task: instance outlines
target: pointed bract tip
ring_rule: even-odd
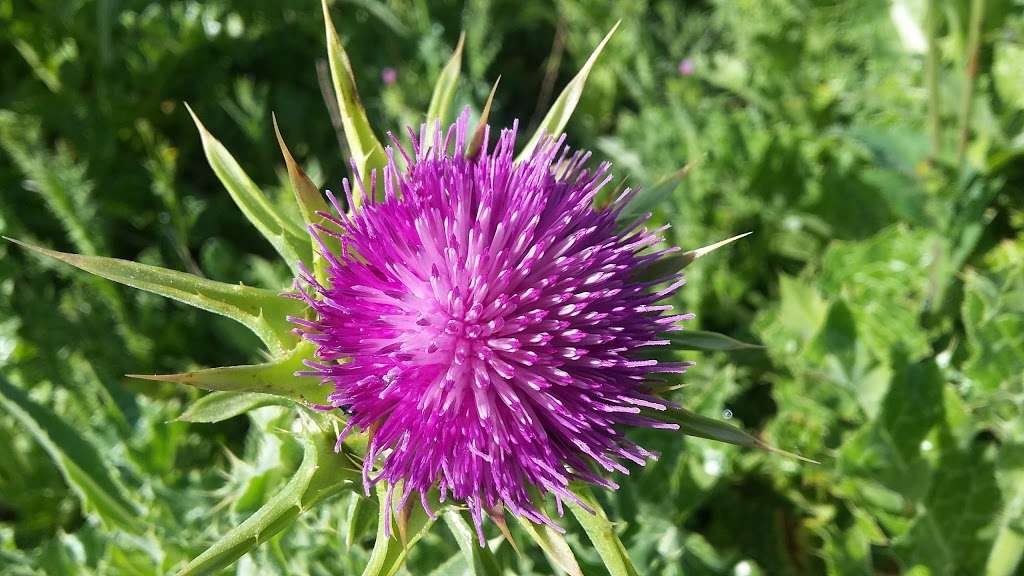
[[[686,259],[687,263],[691,262],[716,250],[738,240],[753,234],[753,231],[749,231],[726,239],[713,244],[709,245],[685,252],[682,256]]]

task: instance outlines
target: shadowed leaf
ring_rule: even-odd
[[[237,526],[222,536],[219,540],[190,562],[177,575],[182,576],[213,574],[229,566],[244,554],[260,545],[291,525],[300,514],[326,499],[337,494],[358,477],[358,471],[341,468],[346,459],[334,453],[334,441],[327,435],[314,439],[302,436],[304,451],[303,460],[286,485],[279,490],[258,510]]]
[[[639,191],[629,200],[627,205],[620,214],[618,220],[624,222],[631,222],[649,212],[653,212],[663,201],[669,197],[699,162],[695,161],[688,163],[680,169],[664,178],[649,188],[645,188]]]
[[[78,496],[84,508],[93,512],[107,525],[141,535],[148,526],[141,520],[142,511],[122,495],[128,490],[119,483],[104,463],[104,459],[98,448],[88,441],[79,431],[50,409],[31,400],[25,392],[0,377],[0,405],[40,444],[57,466],[65,480]]]
[[[715,351],[728,351],[758,349],[764,348],[759,345],[743,342],[722,334],[710,331],[694,330],[686,330],[668,333],[667,338],[672,342],[672,348],[688,350]]]
[[[754,448],[798,459],[805,462],[817,464],[816,461],[775,448],[757,438],[730,424],[692,412],[684,408],[669,408],[663,411],[649,410],[643,411],[647,416],[678,425],[679,431],[686,435],[709,439],[749,448]]]

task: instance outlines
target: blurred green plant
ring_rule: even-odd
[[[612,495],[597,495],[630,562],[641,574],[1016,574],[1024,551],[1024,378],[1020,363],[1024,208],[1021,165],[1024,119],[1024,17],[1011,2],[721,2],[469,2],[342,1],[349,54],[363,92],[371,125],[416,124],[431,95],[417,89],[444,69],[460,28],[466,30],[465,63],[451,109],[484,101],[499,63],[503,81],[490,116],[497,125],[518,116],[539,124],[556,85],[567,84],[614,21],[623,20],[613,43],[592,71],[569,128],[572,141],[594,142],[634,184],[654,184],[691,162],[697,166],[651,206],[682,246],[701,246],[744,230],[756,231],[725,260],[705,259],[690,266],[683,298],[704,329],[766,346],[702,359],[675,397],[695,414],[738,421],[767,441],[823,462],[815,467],[708,442],[637,434],[663,456]],[[323,47],[318,9],[267,2],[0,2],[0,233],[88,255],[111,255],[255,286],[278,288],[290,274],[234,212],[206,165],[180,103],[186,99],[240,159],[278,213],[292,200],[288,174],[277,167],[266,117],[273,109],[313,183],[338,182],[346,166],[339,153],[315,159],[312,152],[338,149],[312,65]],[[180,372],[220,363],[259,363],[258,340],[240,327],[28,257],[0,244],[0,438],[10,453],[0,465],[0,565],[5,573],[163,573],[179,569],[219,537],[242,523],[298,476],[307,447],[293,433],[296,412],[267,397],[202,396],[170,384],[126,381],[124,372]],[[238,573],[359,573],[371,561],[376,509],[344,495],[299,517],[293,528],[239,559]],[[509,526],[523,553],[494,540],[489,548],[499,569],[518,574],[579,573],[602,573],[603,558],[568,516],[564,543]],[[456,518],[424,533],[401,570],[413,574],[488,574],[494,565],[466,546]],[[396,84],[385,87],[375,75],[386,66],[399,70]],[[690,59],[693,74],[681,75],[676,65]]]

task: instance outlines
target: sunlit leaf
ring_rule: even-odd
[[[352,159],[355,163],[358,176],[366,179],[368,184],[370,171],[383,169],[387,161],[383,147],[373,132],[359,97],[351,64],[339,38],[330,16],[327,1],[323,0],[322,4],[325,26],[330,70],[347,143]],[[359,186],[355,185],[352,189],[354,208],[358,208],[363,203],[362,192]]]
[[[457,510],[446,510],[442,516],[449,529],[455,537],[461,551],[473,576],[498,576],[502,574],[494,555],[488,547],[479,545],[474,527],[464,518],[463,513]]]
[[[440,73],[436,82],[428,108],[426,116],[426,122],[429,128],[426,139],[421,145],[427,148],[432,145],[433,131],[432,129],[436,122],[440,122],[443,126],[446,120],[449,108],[455,94],[460,72],[465,35],[463,32],[460,37],[451,57]]]
[[[184,384],[211,391],[252,392],[288,398],[304,404],[325,402],[326,396],[330,390],[313,377],[295,375],[296,371],[305,370],[303,360],[312,357],[313,349],[310,343],[302,342],[286,356],[274,361],[255,365],[244,365],[210,368],[175,374],[154,375],[128,374],[131,378]]]
[[[484,140],[487,130],[487,125],[494,97],[500,81],[501,77],[499,76],[494,83],[483,108],[481,112],[477,127],[475,130],[469,145],[466,150],[466,158],[475,158],[484,145]]]
[[[537,526],[529,521],[517,517],[522,530],[541,548],[551,565],[571,576],[583,576],[582,571],[568,543],[563,535],[546,525]]]
[[[429,518],[421,506],[411,502],[405,513],[404,529],[400,531],[396,525],[388,528],[387,523],[393,521],[387,507],[387,487],[385,482],[377,483],[376,493],[379,509],[376,539],[367,564],[363,572],[363,576],[394,576],[402,567],[411,548],[428,532],[434,521]],[[432,501],[435,512],[442,513],[442,508],[434,497]],[[405,542],[402,542],[401,532],[405,533]],[[398,503],[392,502],[393,507]],[[399,514],[396,510],[395,517]]]
[[[598,57],[620,25],[618,21],[593,51],[583,66],[573,79],[566,86],[554,102],[541,122],[537,129],[527,142],[517,158],[517,162],[529,157],[545,136],[557,136],[564,130],[581,97],[589,74],[596,62]]]
[[[594,546],[611,576],[638,576],[638,572],[615,530],[615,526],[608,518],[589,486],[575,482],[571,488],[574,494],[594,512],[588,511],[578,504],[569,502],[568,507],[584,529]]]
[[[320,191],[295,160],[285,142],[278,125],[276,116],[273,116],[273,125],[275,133],[289,176],[290,183],[304,221],[307,226],[321,223],[326,219],[318,213],[329,213],[330,209]],[[310,234],[309,238],[312,248],[313,269],[316,279],[321,282],[326,281],[327,261],[321,254],[319,248]],[[328,237],[322,237],[326,243],[332,240]]]
[[[240,415],[257,408],[269,405],[288,405],[289,402],[276,395],[251,392],[223,391],[216,391],[203,396],[190,405],[177,420],[196,423],[216,423]]]
[[[665,278],[681,271],[697,259],[735,241],[752,234],[752,232],[747,232],[703,247],[680,253],[670,254],[661,258],[638,273],[637,278],[641,280],[655,280]]]
[[[310,263],[311,249],[310,237],[297,224],[283,217],[246,173],[230,153],[205,127],[190,107],[188,109],[199,131],[206,157],[211,167],[236,204],[246,217],[270,243],[294,273],[298,274],[300,262]]]
[[[120,259],[64,253],[44,248],[8,238],[12,242],[39,254],[59,260],[90,273],[131,287],[161,295],[207,311],[222,315],[237,321],[251,330],[275,353],[282,352],[298,340],[291,332],[293,327],[287,320],[287,316],[301,314],[302,306],[299,302],[281,297],[277,292],[245,286],[223,283],[177,271]]]

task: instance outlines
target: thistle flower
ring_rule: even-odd
[[[683,76],[690,76],[694,74],[696,69],[696,66],[693,60],[689,58],[685,58],[679,62],[678,67],[679,74]]]
[[[673,314],[663,301],[683,284],[681,271],[693,261],[747,234],[685,252],[659,248],[661,230],[646,230],[644,212],[674,191],[692,163],[639,194],[628,189],[602,208],[594,200],[611,179],[609,164],[591,166],[589,153],[570,151],[560,137],[583,91],[590,70],[617,27],[613,27],[558,97],[515,159],[517,127],[502,131],[492,148],[486,122],[497,83],[481,112],[481,127],[468,139],[468,113],[442,133],[440,124],[457,92],[463,37],[438,77],[426,114],[427,122],[406,150],[393,136],[387,150],[377,139],[360,100],[349,60],[323,2],[329,69],[354,174],[370,177],[345,185],[348,211],[328,192],[334,212],[294,158],[274,122],[297,208],[309,233],[271,202],[191,109],[208,162],[233,200],[298,277],[289,300],[277,290],[226,283],[169,269],[105,257],[62,253],[18,241],[24,247],[99,276],[231,318],[252,331],[266,347],[267,362],[134,378],[181,383],[227,395],[202,397],[180,417],[208,423],[238,412],[212,409],[221,402],[261,407],[268,393],[295,403],[303,459],[289,480],[256,512],[190,561],[179,574],[215,573],[292,523],[298,514],[359,483],[360,461],[364,491],[376,485],[384,538],[376,538],[365,575],[398,569],[411,545],[428,530],[437,511],[461,532],[465,521],[445,500],[466,504],[483,545],[483,517],[490,514],[509,537],[501,516],[506,509],[526,520],[560,529],[542,510],[540,500],[552,494],[560,512],[566,502],[612,573],[638,573],[603,510],[584,482],[615,489],[606,472],[628,473],[627,463],[641,464],[656,455],[624,438],[629,427],[667,428],[752,448],[774,449],[731,425],[677,407],[656,394],[664,373],[684,372],[689,363],[658,361],[653,354],[690,314]],[[528,522],[522,527],[563,573],[583,574],[563,537],[551,530],[536,531]],[[688,331],[671,335],[672,345],[697,350],[733,350],[751,346],[712,332]],[[402,542],[390,536],[391,516],[398,512]],[[412,497],[420,499],[424,512],[413,517]],[[407,541],[403,528],[419,526]]]
[[[383,175],[384,199],[350,216],[336,205],[328,225],[310,227],[331,270],[324,284],[304,272],[297,292],[315,312],[314,320],[293,319],[301,335],[318,347],[310,372],[334,387],[328,405],[351,413],[341,439],[355,426],[372,434],[362,471],[367,494],[374,482],[387,481],[389,501],[397,488],[402,506],[416,492],[430,515],[427,493],[436,485],[443,501],[448,497],[468,505],[483,546],[482,517],[505,509],[534,522],[555,525],[536,505],[531,490],[579,503],[567,486],[574,478],[614,489],[616,484],[593,469],[629,473],[623,462],[643,463],[655,455],[623,437],[626,426],[676,427],[641,415],[641,408],[664,410],[669,403],[650,392],[648,377],[662,373],[684,371],[689,364],[649,359],[649,347],[667,344],[658,334],[676,329],[690,314],[668,315],[671,306],[658,304],[685,282],[678,273],[664,287],[637,279],[637,272],[672,250],[656,250],[660,235],[641,226],[646,217],[623,227],[616,220],[632,192],[627,189],[609,208],[593,208],[594,198],[611,179],[608,162],[589,170],[590,153],[570,151],[563,139],[547,140],[522,162],[514,162],[517,126],[502,131],[493,150],[484,145],[477,156],[468,158],[468,110],[443,135],[438,124],[430,148],[421,144],[430,130],[425,124],[407,152],[394,138]],[[342,247],[331,251],[329,236]],[[400,169],[395,149],[408,167]]]
[[[396,69],[391,67],[387,67],[382,70],[380,76],[383,83],[387,85],[391,85],[395,83],[397,79],[398,74]]]

